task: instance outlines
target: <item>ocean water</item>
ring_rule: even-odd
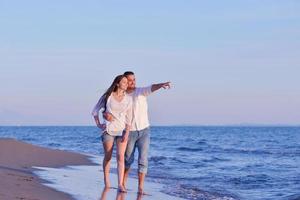
[[[151,127],[151,142],[149,160],[149,172],[147,180],[153,182],[164,184],[163,192],[168,194],[186,199],[201,200],[223,199],[268,200],[293,200],[300,199],[300,127]],[[102,145],[100,141],[100,131],[95,127],[72,126],[60,127],[50,126],[52,127],[0,127],[0,137],[9,137],[46,147],[98,155],[103,155]],[[132,170],[132,176],[136,177],[136,171]],[[133,168],[137,168],[137,162],[135,162]]]

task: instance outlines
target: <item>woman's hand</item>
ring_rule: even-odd
[[[105,130],[106,128],[106,124],[99,124],[101,123],[97,124],[97,127],[101,129],[101,130]]]
[[[121,142],[124,143],[122,142],[127,142],[129,134],[129,131],[125,131],[122,136],[122,138]]]
[[[99,129],[104,130],[106,129],[106,125],[104,122],[102,125],[99,119],[99,116],[97,115],[93,117],[95,118],[94,119],[96,124]]]
[[[108,112],[104,112],[103,114],[103,118],[108,121],[110,122],[114,121],[114,118],[112,114]]]

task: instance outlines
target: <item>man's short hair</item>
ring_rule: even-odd
[[[123,75],[125,76],[134,75],[134,72],[130,71],[126,71]]]

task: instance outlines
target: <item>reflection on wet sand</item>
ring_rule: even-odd
[[[116,194],[116,198],[114,199],[119,200],[126,200],[125,198],[127,194],[128,193],[124,193],[120,192],[115,188],[104,188],[102,192],[101,196],[99,200],[110,200],[112,199],[107,199],[108,193],[111,192],[115,192]],[[137,194],[137,196],[136,200],[142,200],[143,195],[141,194]]]

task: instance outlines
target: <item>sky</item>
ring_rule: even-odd
[[[196,0],[182,1],[174,0],[156,1],[123,1],[35,0],[20,1],[10,0],[0,0],[0,125],[95,125],[90,112],[98,99],[110,84],[115,76],[129,70],[135,72],[138,86],[149,86],[150,84],[171,81],[172,89],[157,91],[148,97],[150,121],[152,125],[237,125],[253,124],[272,125],[277,124],[300,125],[300,2],[296,0],[236,0],[220,1],[214,0],[204,1]]]

